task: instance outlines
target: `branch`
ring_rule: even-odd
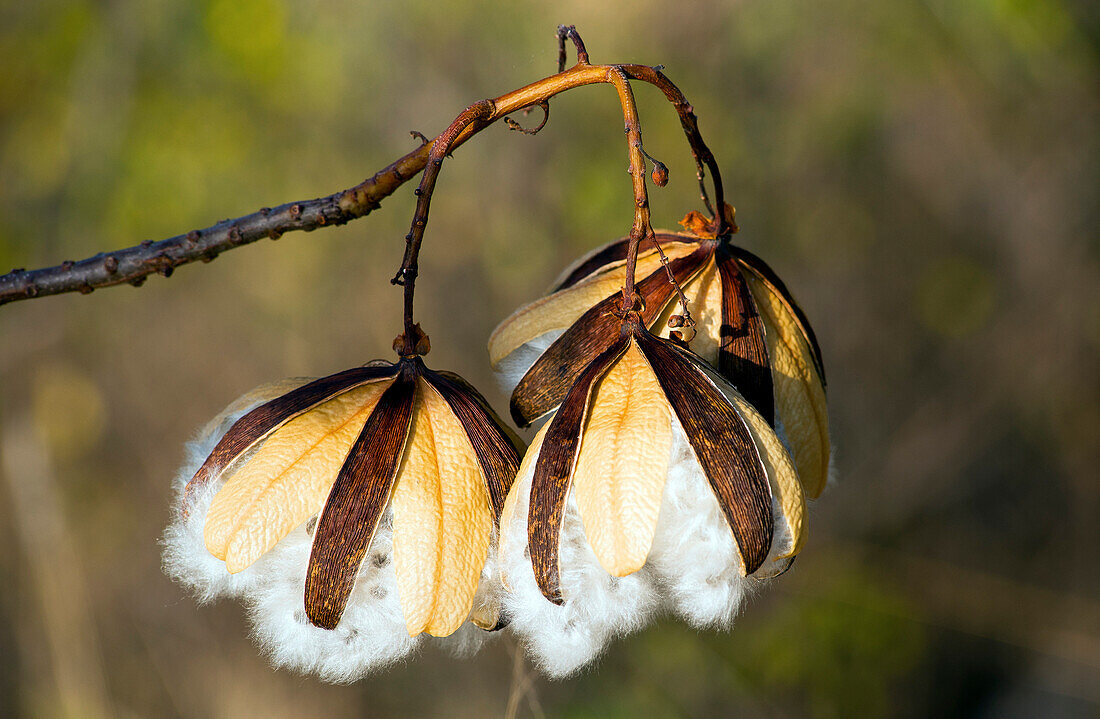
[[[413,306],[415,283],[418,273],[418,257],[423,238],[435,184],[444,159],[450,152],[463,132],[471,127],[471,135],[478,130],[478,124],[487,124],[493,121],[496,109],[492,100],[484,100],[470,106],[459,115],[445,131],[438,136],[431,146],[427,165],[415,194],[418,198],[410,230],[406,237],[406,249],[401,266],[391,283],[404,286],[404,312],[403,316],[404,332],[400,339],[402,343],[398,351],[403,357],[419,354],[417,347],[420,333],[415,326],[413,315]]]
[[[650,222],[650,210],[645,178],[645,161],[638,112],[633,93],[625,74],[618,68],[613,68],[608,71],[608,81],[614,85],[619,96],[624,118],[624,128],[627,138],[629,165],[635,204],[634,220],[629,237],[626,262],[626,269],[622,292],[622,310],[624,314],[636,308],[636,295],[635,276],[638,248],[640,241],[654,234]]]
[[[148,241],[126,249],[98,254],[88,259],[31,271],[16,269],[0,278],[0,304],[74,291],[86,294],[98,288],[128,283],[140,287],[149,275],[156,273],[168,277],[176,267],[199,260],[209,262],[223,252],[264,238],[277,239],[284,233],[297,230],[311,231],[320,227],[343,224],[365,215],[379,206],[380,201],[422,170],[426,162],[430,145],[423,144],[355,187],[321,198],[289,203],[218,223],[213,226],[156,242]]]
[[[156,242],[146,241],[137,246],[96,255],[88,259],[30,271],[18,269],[0,277],[0,304],[75,291],[87,294],[98,288],[124,284],[139,286],[153,273],[170,276],[176,267],[200,260],[208,263],[223,252],[265,238],[276,239],[286,232],[344,224],[376,210],[380,202],[425,168],[431,145],[426,142],[354,187],[320,198],[284,204]],[[507,114],[545,103],[550,97],[576,87],[608,81],[608,71],[615,67],[628,78],[648,83],[660,89],[676,109],[696,163],[703,198],[714,217],[703,183],[704,164],[710,171],[718,207],[723,207],[723,190],[717,163],[702,139],[693,109],[678,88],[658,69],[642,65],[591,65],[574,30],[566,36],[578,43],[579,63],[574,67],[488,101],[494,109],[490,116],[464,128],[449,145],[452,150]],[[722,212],[717,214],[720,236],[732,231]]]
[[[576,48],[577,56],[577,60],[579,64],[589,64],[589,57],[583,41],[573,25],[559,25],[557,29],[557,36],[559,52],[558,73],[564,71],[567,56],[566,53],[566,39],[571,40]]]

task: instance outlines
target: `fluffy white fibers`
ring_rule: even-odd
[[[739,610],[747,582],[741,574],[741,564],[733,534],[682,427],[673,414],[671,457],[654,542],[646,566],[651,567],[661,583],[666,606],[696,626],[729,626]]]
[[[185,496],[185,487],[220,439],[238,419],[263,401],[264,397],[258,397],[253,401],[232,408],[213,420],[200,430],[195,438],[186,444],[184,462],[173,481],[172,521],[165,533],[163,560],[166,573],[191,589],[200,602],[206,603],[220,597],[240,597],[254,585],[262,569],[263,559],[240,573],[231,575],[226,571],[224,562],[211,555],[206,549],[203,534],[206,515],[214,496],[222,486],[223,482],[210,482],[189,497]]]
[[[316,674],[327,681],[350,682],[360,678],[369,671],[383,667],[409,654],[417,645],[418,639],[409,637],[401,609],[391,557],[392,532],[388,510],[361,565],[357,581],[339,624],[332,630],[318,628],[309,622],[304,609],[304,586],[312,541],[304,526],[297,528],[264,557],[268,571],[245,597],[249,604],[255,635],[276,665]]]
[[[505,395],[510,395],[522,378],[544,352],[563,334],[564,330],[559,329],[547,332],[522,345],[500,360],[493,368],[495,373],[498,384]]]
[[[612,577],[600,566],[587,541],[572,493],[566,506],[561,537],[560,576],[564,605],[556,606],[544,598],[536,584],[527,548],[527,520],[534,461],[527,462],[524,472],[516,478],[516,509],[508,526],[502,528],[501,560],[506,592],[503,601],[515,630],[540,667],[553,677],[570,675],[597,657],[612,637],[638,630],[660,611],[672,611],[697,627],[730,627],[745,595],[760,580],[742,576],[740,557],[729,525],[678,419],[672,414],[670,460],[655,536],[646,564],[639,571],[621,578]],[[771,553],[758,574],[770,573],[776,557],[790,549],[791,533],[773,496],[773,513],[777,520]]]
[[[597,657],[613,636],[636,630],[645,625],[659,605],[654,583],[645,568],[627,577],[614,578],[602,568],[585,538],[579,513],[571,493],[564,513],[559,552],[563,605],[555,605],[542,595],[534,577],[527,541],[527,526],[530,491],[535,462],[528,462],[511,490],[517,493],[515,510],[508,525],[501,527],[500,562],[505,585],[504,608],[511,622],[510,627],[523,641],[540,668],[553,677],[563,677],[573,673]]]
[[[186,448],[187,459],[175,480],[176,497],[172,522],[164,535],[164,566],[167,573],[190,588],[202,602],[228,596],[243,600],[248,606],[255,636],[276,666],[316,674],[328,682],[350,682],[405,657],[425,640],[409,636],[403,615],[392,560],[392,512],[387,508],[359,571],[357,581],[340,622],[334,630],[320,629],[309,622],[304,609],[304,587],[311,546],[312,519],[295,529],[252,565],[238,574],[229,574],[223,561],[209,554],[202,538],[206,515],[213,497],[225,482],[213,481],[192,496],[184,514],[183,488],[220,438],[239,417],[266,398],[262,398],[209,424]],[[439,641],[465,654],[477,650],[485,633],[468,623],[451,637]],[[474,606],[498,602],[499,581],[493,564],[486,564]]]
[[[670,467],[653,547],[647,561],[661,581],[668,608],[696,627],[731,628],[745,594],[758,586],[762,580],[786,567],[788,561],[777,559],[790,551],[793,538],[788,524],[782,514],[778,498],[773,494],[771,502],[774,520],[773,537],[768,557],[754,575],[743,576],[741,560],[731,528],[698,462],[679,421],[673,416],[673,440]]]

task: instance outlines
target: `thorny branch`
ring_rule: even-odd
[[[265,238],[277,239],[286,232],[343,224],[368,214],[392,193],[426,167],[437,136],[430,144],[424,143],[354,187],[319,198],[283,204],[160,241],[147,241],[132,247],[98,254],[83,260],[35,270],[16,269],[0,277],[0,304],[75,291],[87,294],[95,289],[127,283],[139,287],[151,273],[170,276],[176,267],[200,260],[208,263],[223,252]],[[611,81],[608,74],[613,68],[624,77],[657,86],[676,109],[696,164],[702,199],[716,223],[719,237],[734,231],[722,213],[715,214],[704,185],[704,168],[710,170],[717,208],[724,205],[722,181],[716,161],[700,135],[694,110],[679,89],[657,68],[641,65],[591,65],[583,42],[574,27],[559,28],[559,63],[564,66],[565,39],[571,40],[578,51],[578,62],[575,66],[486,102],[494,109],[489,115],[464,127],[448,144],[451,151],[505,115],[547,102],[554,95],[581,86]]]

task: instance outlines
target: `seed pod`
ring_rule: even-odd
[[[789,455],[761,415],[730,385],[687,352],[648,333],[639,322],[579,372],[562,405],[534,441],[523,462],[502,516],[500,553],[507,608],[515,627],[548,673],[567,675],[595,657],[611,635],[639,627],[664,604],[697,624],[729,625],[748,584],[784,572],[801,546],[804,528],[804,496]]]
[[[257,633],[277,662],[339,681],[353,679],[409,653],[424,635],[446,638],[470,622],[489,630],[501,623],[492,547],[505,496],[518,468],[521,446],[472,387],[455,375],[428,370],[419,357],[405,357],[395,364],[380,362],[311,381],[294,383],[244,397],[211,432],[206,456],[181,493],[180,515],[167,534],[166,563],[170,572],[209,598],[220,595],[241,596],[253,605]]]
[[[640,244],[636,285],[646,304],[640,319],[659,336],[670,337],[677,327],[668,321],[682,311],[655,248],[660,243],[686,296],[697,332],[689,341],[690,349],[713,367],[743,395],[789,444],[805,491],[814,499],[823,491],[829,474],[830,446],[824,372],[820,350],[808,320],[782,282],[762,260],[747,251],[706,236],[660,233]],[[498,326],[489,340],[490,360],[512,398],[512,415],[520,426],[528,425],[558,407],[579,367],[607,347],[609,334],[595,325],[617,322],[609,313],[622,286],[627,242],[624,238],[589,254],[564,273],[549,295],[518,310]]]

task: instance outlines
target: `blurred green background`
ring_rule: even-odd
[[[576,680],[535,679],[518,715],[582,717],[1100,717],[1100,362],[1098,9],[1089,0],[750,0],[724,3],[342,2],[133,0],[0,2],[0,269],[44,266],[179,233],[266,206],[321,195],[353,185],[414,146],[408,130],[437,133],[469,102],[523,85],[556,69],[555,25],[576,22],[595,62],[660,63],[694,103],[743,228],[738,241],[773,264],[813,319],[825,356],[841,482],[812,506],[809,542],[794,569],[753,599],[732,633],[700,633],[672,620],[614,644],[602,663]],[[499,717],[512,687],[514,644],[503,638],[470,661],[431,652],[358,684],[338,688],[269,668],[250,641],[243,608],[231,602],[201,608],[160,572],[158,537],[169,516],[169,483],[190,434],[238,394],[280,376],[327,374],[389,353],[399,327],[400,293],[387,282],[398,263],[414,200],[410,183],[369,217],[347,226],[252,245],[144,285],[47,298],[0,309],[0,716]],[[497,321],[539,294],[573,256],[629,230],[632,214],[619,110],[612,89],[597,85],[554,99],[549,125],[534,139],[494,126],[444,165],[426,238],[418,314],[434,345],[430,364],[463,373],[504,408],[487,369],[484,341]],[[697,203],[693,171],[674,113],[651,87],[637,86],[647,150],[671,167],[671,185],[653,192],[655,226],[670,227]]]

